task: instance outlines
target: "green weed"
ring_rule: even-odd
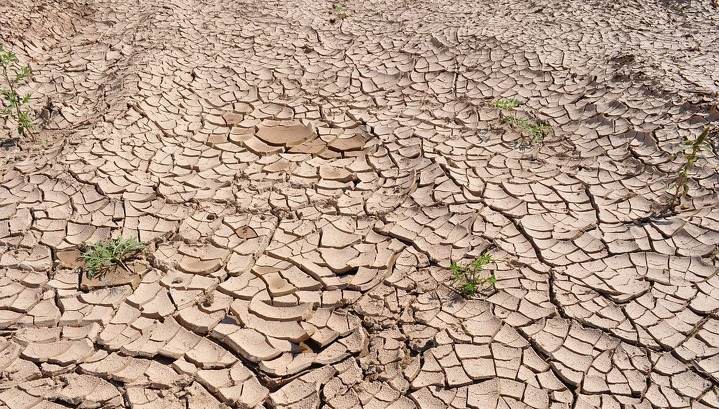
[[[523,134],[528,136],[529,140],[523,141],[523,147],[527,147],[533,144],[541,144],[543,141],[546,134],[550,128],[548,125],[538,123],[534,124],[527,120],[511,115],[503,117],[503,122],[519,127]]]
[[[0,44],[0,74],[4,82],[0,89],[0,94],[2,97],[2,107],[0,107],[0,119],[1,117],[6,125],[11,118],[16,122],[18,134],[22,137],[27,134],[34,138],[32,132],[34,126],[32,120],[31,110],[24,107],[29,101],[31,97],[29,93],[22,95],[18,94],[18,89],[27,84],[27,80],[30,74],[29,67],[23,67],[19,65],[16,55],[10,51],[5,51],[4,47]]]
[[[111,270],[115,270],[119,265],[130,271],[126,263],[130,259],[139,254],[144,248],[145,245],[133,238],[125,239],[121,235],[120,237],[99,242],[92,244],[86,244],[81,256],[81,260],[85,262],[85,270],[87,278],[93,278],[101,276]]]
[[[35,143],[35,145],[43,149],[47,149],[51,147],[52,146],[52,142],[50,140],[46,139],[40,139],[42,140],[37,140]]]
[[[507,100],[499,100],[493,101],[490,105],[499,109],[502,120],[502,122],[519,128],[523,137],[520,143],[520,149],[524,149],[532,145],[543,143],[545,136],[551,128],[548,125],[537,122],[532,122],[526,119],[520,118],[510,113],[517,107],[525,103],[516,99],[509,99]]]
[[[519,106],[523,104],[523,102],[516,99],[510,99],[506,100],[501,100],[493,101],[490,105],[504,111],[510,111]]]
[[[707,126],[697,139],[692,140],[688,139],[684,141],[680,147],[681,150],[679,154],[683,159],[683,163],[678,171],[674,180],[667,188],[674,190],[666,208],[676,211],[676,207],[680,204],[682,198],[689,193],[689,176],[692,171],[699,160],[705,159],[702,152],[713,152],[709,138],[710,128]]]
[[[337,4],[334,9],[334,13],[341,19],[343,19],[347,17],[349,13],[349,11],[347,7],[341,4]]]
[[[482,272],[487,264],[492,263],[492,258],[489,253],[485,253],[468,265],[462,265],[452,261],[450,266],[450,270],[452,274],[452,281],[454,282],[456,290],[465,298],[469,298],[486,289],[495,285],[497,280],[493,272],[484,278]]]

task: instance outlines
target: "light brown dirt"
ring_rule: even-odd
[[[680,142],[717,123],[719,12],[712,2],[476,1],[351,1],[343,14],[327,2],[159,0],[0,2],[0,39],[32,67],[33,106],[40,117],[37,142],[5,143],[0,158],[0,408],[308,408],[515,408],[719,408],[719,260],[719,159],[711,155],[692,172],[690,191],[676,214],[661,213],[670,182],[681,165]],[[80,244],[120,236],[137,238],[149,246],[141,281],[80,291],[76,257]],[[451,290],[450,261],[470,261],[487,251],[493,255],[497,286],[467,301]],[[526,137],[501,121],[492,101],[511,98],[526,102],[517,111],[552,127],[543,143],[520,148]],[[10,124],[0,135],[13,138]]]

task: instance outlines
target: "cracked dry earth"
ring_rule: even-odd
[[[34,104],[42,119],[39,149],[29,142],[3,148],[0,192],[0,408],[497,408],[719,408],[718,160],[712,157],[693,172],[690,192],[676,215],[656,216],[680,162],[679,143],[717,121],[719,13],[711,2],[549,1],[349,1],[345,17],[331,3],[307,1],[120,0],[80,2],[27,0],[0,4],[0,35],[32,69]],[[78,245],[120,235],[138,238],[149,246],[141,282],[79,291]],[[487,250],[493,255],[496,288],[467,301],[448,287],[450,260],[471,261]],[[552,126],[542,145],[520,150],[521,133],[502,123],[491,101],[515,97],[525,102],[519,111]]]

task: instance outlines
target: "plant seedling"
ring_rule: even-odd
[[[669,189],[675,189],[666,207],[676,212],[676,208],[680,203],[682,198],[689,193],[689,174],[691,173],[698,161],[706,158],[702,155],[702,151],[712,152],[712,147],[708,139],[710,128],[707,126],[697,139],[692,140],[688,139],[684,141],[680,147],[681,150],[679,154],[684,160],[680,168],[677,172],[675,180],[669,185]]]
[[[10,51],[5,51],[4,47],[0,43],[0,74],[4,82],[4,87],[0,89],[0,94],[2,97],[2,107],[0,107],[0,116],[6,124],[10,118],[14,119],[17,125],[17,129],[18,133],[21,137],[27,134],[33,137],[32,130],[34,128],[30,110],[24,108],[31,98],[31,94],[20,95],[17,89],[27,84],[27,79],[30,74],[29,67],[23,67],[19,66],[16,55]]]
[[[339,4],[335,6],[334,11],[337,16],[341,19],[345,19],[348,15],[348,11],[347,7],[342,4]]]
[[[490,105],[504,111],[510,111],[519,106],[523,104],[523,102],[513,98],[511,99],[505,100],[501,100],[493,101]]]
[[[46,139],[36,140],[35,144],[41,148],[46,149],[52,146],[52,142],[50,140]]]
[[[534,144],[541,144],[550,128],[547,124],[533,123],[526,119],[522,119],[510,113],[517,107],[524,103],[516,99],[509,99],[507,100],[499,100],[493,101],[490,105],[498,108],[501,112],[502,122],[520,128],[523,136],[523,140],[520,144],[520,149],[524,149]]]
[[[81,260],[85,262],[85,269],[87,278],[91,279],[105,275],[108,271],[116,269],[118,265],[123,266],[126,270],[131,271],[126,264],[127,261],[136,256],[144,249],[144,245],[133,238],[125,239],[121,236],[115,239],[110,239],[86,245],[81,256]]]
[[[511,115],[503,117],[503,122],[512,125],[517,126],[529,137],[529,141],[525,140],[522,143],[521,148],[525,148],[533,144],[541,144],[547,131],[549,130],[549,126],[542,124],[532,124],[530,121]]]
[[[456,262],[452,261],[450,265],[450,270],[452,274],[452,279],[456,286],[457,291],[465,298],[469,298],[486,289],[495,285],[497,280],[494,274],[490,274],[484,278],[481,273],[486,265],[492,262],[491,254],[485,253],[468,265],[463,265]]]

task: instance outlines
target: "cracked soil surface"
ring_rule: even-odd
[[[0,39],[32,68],[33,106],[40,117],[37,142],[6,143],[0,153],[0,408],[506,408],[719,408],[719,181],[716,154],[692,171],[689,194],[675,214],[661,213],[668,186],[681,165],[680,143],[719,121],[719,13],[714,2],[498,0],[347,1],[342,9],[330,2],[231,0],[27,0],[0,3]],[[136,238],[149,246],[137,280],[80,291],[79,245],[119,235]],[[497,285],[469,301],[450,289],[450,260],[470,261],[490,251]],[[542,143],[522,148],[526,137],[503,121],[492,100],[521,99],[517,114],[552,127]],[[9,125],[0,134],[4,140],[12,136]]]

